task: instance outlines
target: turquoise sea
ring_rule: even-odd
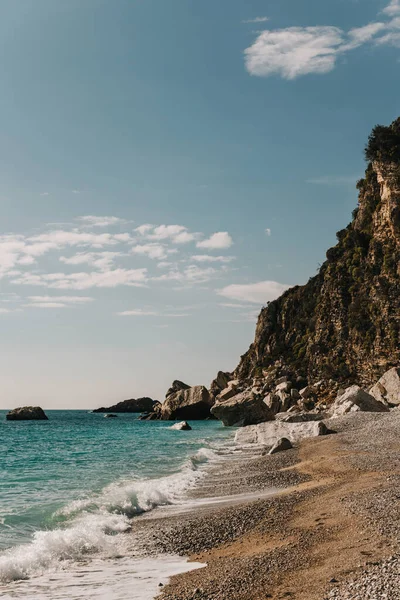
[[[74,568],[81,558],[97,560],[120,554],[132,517],[164,505],[184,503],[186,492],[200,480],[207,464],[227,452],[232,444],[232,431],[224,428],[218,421],[192,422],[193,431],[185,432],[172,430],[170,422],[140,422],[136,415],[124,414],[113,420],[87,411],[47,411],[49,421],[5,421],[6,410],[0,412],[0,585],[7,585],[7,597],[42,597],[37,591],[29,595],[27,587],[21,596],[16,596],[9,584],[23,580],[31,581],[55,570]],[[85,597],[103,597],[96,593]]]

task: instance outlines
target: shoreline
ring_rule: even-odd
[[[258,600],[266,598],[289,598],[299,600],[324,600],[330,598],[369,598],[366,591],[380,579],[374,573],[383,560],[387,574],[390,569],[397,586],[385,591],[387,600],[397,600],[400,596],[400,576],[396,556],[399,551],[400,529],[397,512],[400,495],[400,409],[387,414],[358,413],[337,419],[327,424],[337,431],[337,435],[304,440],[292,450],[272,456],[241,457],[235,464],[212,467],[200,486],[189,495],[199,499],[211,487],[227,498],[223,505],[196,506],[196,511],[179,512],[175,515],[150,514],[136,520],[132,528],[133,533],[157,519],[149,547],[154,552],[180,555],[207,566],[198,570],[174,576],[157,597],[161,600]],[[249,499],[229,504],[229,496],[235,490],[261,497]],[[263,498],[261,492],[266,489],[279,488],[273,496]],[[348,591],[359,587],[361,596]]]

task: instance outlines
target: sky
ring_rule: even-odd
[[[373,0],[84,0],[2,0],[0,7],[0,115],[0,409],[36,403],[45,408],[90,408],[144,395],[162,400],[173,379],[207,386],[219,370],[233,370],[252,341],[258,310],[291,286],[306,283],[324,261],[326,249],[335,244],[335,232],[346,226],[357,203],[355,184],[366,168],[362,152],[372,126],[389,123],[400,114],[400,0]]]

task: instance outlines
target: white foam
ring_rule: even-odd
[[[193,457],[186,462],[179,473],[155,479],[116,482],[106,487],[99,493],[84,499],[72,502],[58,513],[58,518],[64,521],[62,527],[48,531],[39,531],[34,534],[32,542],[15,547],[0,554],[0,582],[4,583],[40,575],[49,570],[64,569],[72,563],[90,555],[101,555],[104,559],[126,554],[128,539],[132,540],[133,536],[118,536],[130,528],[129,518],[160,506],[179,505],[185,503],[185,495],[189,489],[195,485],[204,474],[203,464],[218,457],[213,450],[203,448]]]
[[[78,600],[82,599],[89,600],[151,600],[161,591],[160,583],[165,585],[171,576],[197,569],[206,566],[199,563],[189,563],[180,557],[166,555],[161,558],[148,558],[139,560],[126,557],[118,560],[103,560],[95,559],[88,565],[80,565],[67,571],[61,571],[55,574],[42,576],[28,582],[24,581],[0,587],[0,593],[2,600],[13,600],[21,598],[32,600]]]

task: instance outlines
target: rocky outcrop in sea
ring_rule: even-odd
[[[7,413],[6,420],[14,421],[15,420],[48,420],[47,416],[41,407],[35,407],[27,406],[25,407],[21,407],[14,409]]]

